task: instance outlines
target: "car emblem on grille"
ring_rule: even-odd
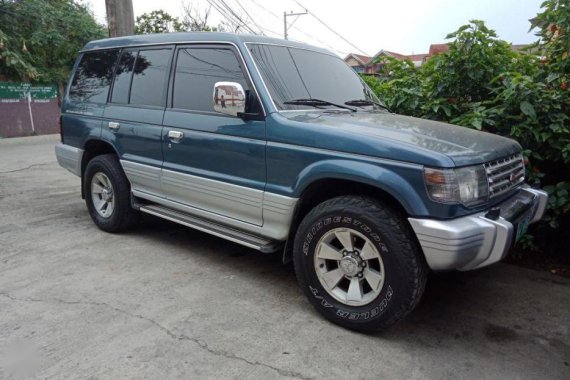
[[[515,181],[516,177],[515,173],[511,173],[509,179],[509,180],[511,183]]]

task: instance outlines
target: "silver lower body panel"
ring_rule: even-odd
[[[57,143],[55,147],[55,154],[59,165],[68,170],[72,173],[78,176],[81,176],[81,166],[84,150],[61,143]]]
[[[443,270],[456,269],[464,271],[480,268],[497,262],[503,259],[509,251],[517,234],[516,225],[521,216],[525,223],[533,223],[541,219],[545,211],[548,196],[544,191],[527,188],[523,188],[519,190],[526,199],[531,199],[530,203],[523,206],[517,203],[516,195],[497,206],[502,211],[497,219],[488,218],[486,212],[479,213],[451,220],[440,220],[413,218],[408,219],[419,241],[429,267],[433,270]],[[517,206],[520,210],[522,215],[514,216],[513,211]]]

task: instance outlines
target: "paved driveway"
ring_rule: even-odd
[[[149,217],[136,229],[120,236],[101,232],[91,222],[79,194],[79,180],[56,164],[53,152],[54,136],[0,140],[0,377],[124,379],[214,378],[218,379],[327,378],[386,379],[403,378],[570,379],[570,280],[505,264],[474,272],[431,275],[423,301],[407,320],[386,332],[363,336],[328,323],[313,310],[298,289],[291,266],[281,266],[279,256],[264,255],[211,236]]]

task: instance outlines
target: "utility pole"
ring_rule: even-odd
[[[107,19],[108,23],[109,36],[112,37],[126,36],[134,34],[134,16],[132,0],[105,0],[106,4]]]
[[[307,11],[300,13],[294,13],[291,11],[290,13],[284,12],[284,39],[287,40],[288,38],[288,28],[292,26],[295,22],[299,16],[308,14],[308,12]],[[291,17],[289,16],[297,16],[297,17],[289,26],[287,23],[287,17]]]

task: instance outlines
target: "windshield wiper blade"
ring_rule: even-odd
[[[295,99],[286,101],[282,104],[293,105],[303,105],[312,106],[316,108],[323,106],[328,106],[326,105],[332,106],[343,109],[346,109],[352,112],[356,112],[356,109],[342,105],[341,105],[324,100],[312,98],[302,98],[300,99]]]
[[[388,111],[388,112],[392,112],[387,106],[381,103],[369,100],[362,99],[359,99],[355,100],[351,100],[344,103],[345,104],[351,106],[355,106],[359,107],[364,106],[370,106],[375,105],[384,109]]]

